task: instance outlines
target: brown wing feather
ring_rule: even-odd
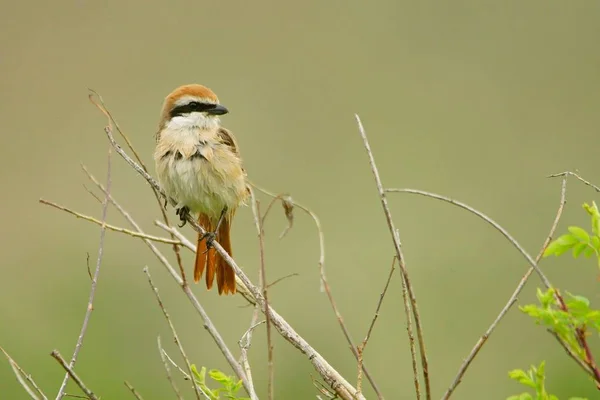
[[[239,156],[238,146],[236,140],[234,136],[231,132],[226,129],[221,127],[218,131],[217,134],[223,144],[229,146],[234,153]]]

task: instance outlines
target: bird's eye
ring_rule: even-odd
[[[188,105],[190,109],[195,109],[193,110],[200,108],[200,103],[198,102],[193,101],[193,102],[188,103]]]

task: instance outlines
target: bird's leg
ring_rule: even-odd
[[[184,207],[177,208],[176,213],[179,217],[181,222],[183,222],[179,225],[178,225],[180,228],[186,225],[187,219],[186,219],[189,214],[189,208],[186,206],[182,206]]]
[[[227,206],[226,208],[225,206],[221,212],[217,225],[214,231],[212,232],[208,232],[210,231],[205,232],[201,239],[201,240],[206,239],[207,251],[212,247],[212,243],[216,238],[217,233],[224,218],[227,210]]]
[[[168,198],[166,197],[165,196],[163,208],[165,211],[167,208],[168,202]]]

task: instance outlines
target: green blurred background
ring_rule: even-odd
[[[162,99],[178,85],[195,82],[210,86],[231,111],[222,121],[236,133],[251,180],[275,192],[287,192],[319,214],[325,231],[328,276],[345,321],[357,342],[366,333],[394,253],[353,114],[357,111],[363,119],[386,186],[413,187],[450,195],[483,210],[506,227],[534,255],[554,220],[561,182],[544,176],[576,167],[589,180],[599,183],[597,140],[600,117],[600,4],[595,1],[307,1],[299,2],[114,1],[3,2],[0,17],[0,105],[3,190],[0,297],[0,343],[53,398],[64,374],[48,353],[55,348],[70,356],[84,315],[90,283],[86,268],[86,253],[96,260],[99,227],[37,203],[40,196],[99,217],[100,206],[83,188],[90,185],[78,166],[82,161],[103,181],[106,171],[107,140],[102,130],[106,119],[87,101],[87,88],[98,90],[149,166]],[[494,230],[466,212],[429,199],[394,194],[390,200],[402,240],[424,323],[434,398],[442,396],[464,358],[509,297],[527,267],[522,257]],[[127,379],[148,399],[174,399],[155,346],[160,333],[169,353],[178,356],[169,331],[141,270],[148,264],[193,363],[231,372],[187,300],[141,241],[109,231],[93,316],[76,371],[104,399],[130,398],[122,382]],[[301,274],[273,286],[270,299],[278,311],[352,383],[357,369],[324,294],[319,291],[317,237],[312,221],[297,213],[294,229],[281,241],[276,238],[286,222],[280,212],[268,219],[266,249],[269,281],[291,273]],[[455,399],[500,399],[523,390],[507,378],[507,371],[547,360],[549,390],[562,398],[572,395],[599,398],[593,386],[549,335],[514,308],[483,349],[455,394]],[[364,359],[388,399],[414,398],[399,278],[395,275]],[[163,234],[152,223],[160,215],[149,187],[120,158],[113,156],[113,193],[148,232]],[[315,399],[311,377],[316,375],[306,358],[277,336],[275,343],[277,399]],[[237,352],[237,340],[248,327],[251,311],[239,297],[222,297],[198,284],[193,288],[229,344]],[[544,261],[543,267],[557,286],[590,297],[598,307],[596,272],[592,261],[563,258]],[[238,211],[233,236],[236,260],[254,280],[258,270],[258,247],[249,207]],[[570,224],[589,224],[580,204],[598,197],[590,189],[572,181],[568,191],[569,202],[559,230]],[[250,357],[259,394],[266,394],[265,329],[257,328]],[[26,399],[6,360],[0,363],[0,399]],[[539,280],[534,275],[518,303],[532,302]],[[112,224],[127,225],[113,208],[107,217]],[[192,254],[185,252],[186,265],[191,272]],[[160,247],[172,258],[169,246]],[[72,383],[68,392],[79,393]]]

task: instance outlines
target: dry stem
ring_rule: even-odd
[[[279,199],[284,205],[287,214],[293,207],[297,207],[307,214],[313,221],[317,229],[318,233],[320,253],[318,264],[320,276],[321,288],[321,292],[325,291],[326,294],[345,338],[349,345],[349,347],[357,361],[359,360],[359,354],[353,340],[335,301],[325,273],[325,255],[324,234],[318,217],[313,211],[292,199],[291,196],[280,194],[278,195],[268,191],[252,183],[252,186],[263,193],[271,197],[275,200]],[[372,387],[375,392],[378,399],[383,400],[384,397],[374,379],[367,368],[366,364],[362,361],[362,369]],[[280,236],[280,238],[284,236],[291,226],[291,220],[288,216],[290,223]],[[265,213],[265,217],[273,203],[272,201]]]
[[[171,371],[167,361],[165,357],[164,350],[162,347],[160,336],[158,336],[157,339],[157,344],[160,356],[167,374],[167,378],[171,385],[176,395],[179,400],[183,400],[183,397],[180,392],[171,374]]]
[[[32,387],[41,396],[43,400],[47,400],[47,397],[38,386],[30,375],[26,373],[6,351],[0,346],[0,350],[5,356],[8,360],[11,367],[17,379],[26,392],[29,394],[32,399],[38,400],[40,398],[33,391],[31,388]]]
[[[374,176],[379,196],[390,232],[399,264],[402,278],[406,286],[406,290],[410,300],[410,307],[415,320],[415,324],[417,333],[417,338],[420,350],[421,360],[421,364],[425,385],[425,394],[427,400],[431,400],[431,391],[427,356],[422,325],[416,298],[408,273],[401,245],[399,234],[395,227],[384,189],[367,136],[359,116],[355,113],[355,118],[357,122],[360,134],[369,158],[369,162]],[[415,352],[411,341],[411,352]],[[419,378],[415,377],[415,380]]]
[[[108,152],[107,163],[106,194],[102,206],[102,210],[100,238],[96,267],[92,280],[87,308],[79,336],[69,365],[69,369],[73,368],[76,362],[79,353],[82,347],[84,338],[93,309],[93,305],[104,249],[104,242],[106,230],[106,222],[108,206],[108,198],[110,194],[111,182],[111,148],[109,147]],[[56,397],[57,400],[61,400],[64,395],[70,374],[68,372],[64,378]]]
[[[174,340],[180,351],[182,357],[188,369],[189,375],[190,373],[192,383],[197,399],[201,400],[201,392],[204,397],[207,398],[207,395],[199,387],[196,382],[193,378],[193,372],[188,358],[182,345],[178,335],[167,311],[158,292],[157,288],[153,282],[147,266],[143,270],[147,276],[149,284],[164,315],[167,321],[173,335]]]
[[[358,364],[357,391],[360,393],[362,388],[363,358],[364,356],[364,351],[366,347],[367,343],[370,338],[373,329],[379,314],[382,303],[386,293],[393,274],[395,263],[396,258],[394,255],[393,259],[389,274],[382,292],[380,295],[373,318],[369,327],[366,335],[361,344],[357,350],[359,355]]]
[[[124,381],[125,386],[129,389],[137,400],[144,400],[143,398],[136,390],[128,381]]]
[[[266,218],[267,212],[263,218],[260,213],[260,204],[251,190],[253,205],[253,210],[258,236],[260,260],[260,277],[262,293],[264,298],[265,305],[264,312],[266,316],[267,349],[268,385],[268,399],[273,400],[274,396],[274,373],[273,350],[273,345],[271,333],[271,321],[269,313],[265,311],[269,308],[268,293],[268,289],[265,262],[264,239],[264,218]]]
[[[51,352],[51,356],[57,360],[66,371],[67,373],[75,382],[86,395],[90,400],[98,400],[98,397],[89,389],[87,387],[83,382],[73,370],[67,363],[57,350]]]

